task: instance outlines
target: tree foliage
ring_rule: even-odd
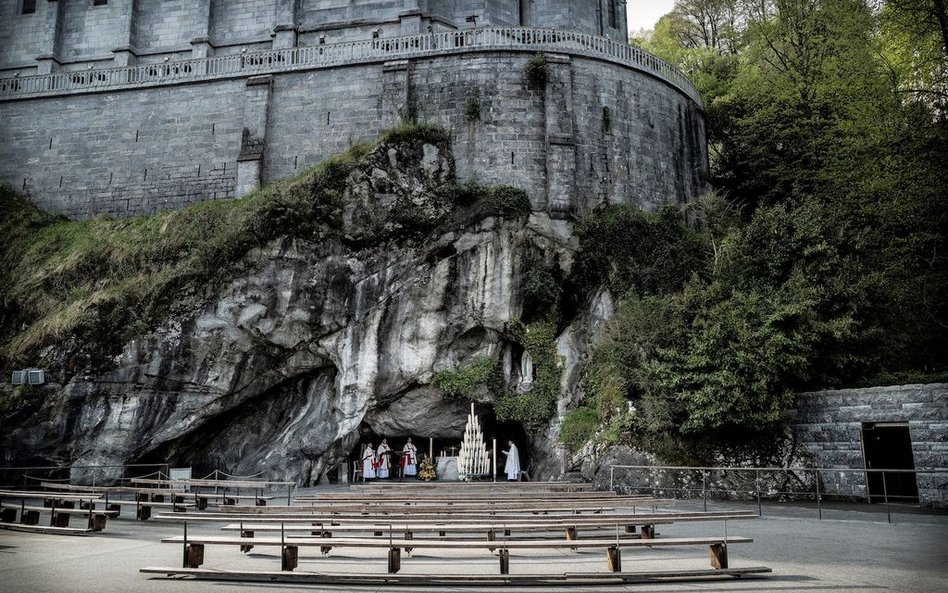
[[[688,72],[705,98],[712,158],[710,175],[719,195],[671,213],[599,213],[595,225],[580,225],[584,267],[619,297],[614,321],[586,370],[587,402],[606,427],[625,426],[650,443],[676,438],[706,443],[708,438],[765,431],[780,423],[795,391],[828,387],[943,379],[948,369],[948,183],[948,116],[944,94],[948,52],[944,4],[941,0],[679,0],[674,11],[639,43]],[[638,411],[630,418],[622,405],[630,399]]]

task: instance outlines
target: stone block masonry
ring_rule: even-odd
[[[60,94],[43,91],[44,96],[6,97],[0,103],[0,180],[28,193],[42,207],[79,218],[105,212],[119,217],[142,214],[198,201],[242,196],[258,186],[292,176],[355,143],[374,139],[383,131],[410,120],[437,125],[452,132],[458,179],[516,186],[527,190],[535,210],[562,217],[605,203],[622,203],[645,207],[697,197],[705,188],[702,176],[707,166],[703,113],[692,95],[658,75],[618,63],[616,54],[605,52],[602,58],[586,55],[609,48],[607,40],[576,37],[582,48],[570,56],[571,41],[562,41],[563,52],[545,51],[549,75],[541,87],[525,79],[524,68],[536,51],[527,41],[547,39],[547,34],[528,36],[511,50],[495,47],[530,30],[483,31],[484,49],[472,45],[472,38],[417,36],[417,42],[438,44],[431,52],[413,50],[414,38],[384,47],[405,48],[406,59],[377,59],[372,52],[352,63],[322,65],[311,49],[245,58],[257,67],[251,75],[230,74],[214,79],[150,79],[102,90],[65,88]],[[165,189],[156,185],[155,171],[181,171]],[[479,117],[470,119],[467,107],[473,97],[480,103]],[[293,65],[308,57],[313,52],[314,66],[299,69]],[[179,74],[194,77],[198,64]],[[148,74],[150,66],[126,70]]]
[[[864,469],[866,465],[862,437],[863,423],[907,423],[911,439],[915,469],[948,468],[948,384],[929,384],[825,391],[797,395],[797,419],[793,427],[795,435],[813,455],[818,466],[830,468]],[[824,474],[823,478],[827,493],[863,499],[867,497],[866,473],[845,472],[834,474]],[[920,504],[930,506],[948,506],[948,474],[921,474],[917,476]]]

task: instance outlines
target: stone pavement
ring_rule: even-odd
[[[758,579],[589,587],[519,587],[517,591],[632,591],[766,591],[827,593],[853,591],[895,591],[901,593],[933,593],[948,590],[948,516],[894,512],[892,525],[885,522],[885,514],[833,509],[819,522],[811,508],[766,506],[764,519],[728,523],[728,534],[754,537],[755,543],[731,546],[732,567],[766,565],[775,571],[769,577]],[[511,588],[317,586],[219,583],[164,579],[138,573],[143,566],[180,566],[181,547],[159,543],[160,538],[181,533],[181,526],[121,519],[110,521],[106,531],[94,536],[78,537],[30,534],[0,530],[0,592],[143,593],[216,593],[307,590],[381,593],[385,591],[505,591]],[[569,572],[605,570],[605,555],[602,551],[576,552],[512,552],[510,572]],[[385,573],[385,551],[336,550],[322,558],[316,549],[301,549],[299,570]],[[484,553],[455,553],[450,560],[419,549],[412,556],[403,558],[402,574],[448,572],[497,573],[497,559]],[[629,549],[622,554],[625,571],[707,567],[706,550],[695,547],[680,549]],[[205,568],[278,570],[280,560],[275,550],[258,549],[245,556],[232,547],[207,547]],[[710,536],[722,534],[721,522],[659,526],[663,536]],[[712,503],[710,510],[749,510],[748,505]],[[215,526],[189,526],[189,533],[220,533]],[[696,510],[694,501],[675,505],[684,510]]]

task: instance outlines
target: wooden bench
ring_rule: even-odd
[[[583,482],[503,482],[471,482],[463,484],[466,490],[505,491],[564,492],[570,492],[589,491],[593,489],[591,484]],[[458,483],[442,482],[370,482],[368,483],[354,483],[349,485],[349,490],[360,491],[382,491],[401,490],[413,492],[424,491],[450,490],[458,487]]]
[[[1,503],[0,508],[0,514],[2,514],[2,521],[6,523],[17,523],[33,526],[39,524],[40,513],[50,513],[50,526],[64,528],[69,526],[69,520],[72,515],[84,516],[88,518],[88,530],[95,531],[105,530],[107,517],[113,518],[118,516],[118,511],[94,510],[90,505],[85,508],[53,507],[6,503]],[[19,511],[19,521],[17,521],[17,511]]]
[[[721,513],[687,513],[656,515],[625,516],[614,519],[609,518],[542,520],[499,523],[492,522],[470,523],[456,523],[449,521],[436,522],[324,521],[312,521],[275,524],[257,521],[233,523],[220,527],[224,531],[259,532],[310,532],[313,536],[331,537],[334,533],[372,532],[377,536],[382,536],[386,533],[437,533],[439,537],[445,537],[447,533],[486,533],[489,539],[498,532],[510,537],[512,533],[563,531],[567,539],[576,539],[580,530],[621,530],[625,533],[635,533],[638,527],[642,527],[642,538],[655,537],[654,526],[678,523],[756,519],[758,514],[747,512],[725,512]]]
[[[489,585],[538,586],[640,584],[692,581],[703,581],[711,579],[753,577],[769,573],[771,569],[767,567],[748,567],[721,569],[675,570],[628,572],[581,572],[554,574],[477,575],[461,574],[366,574],[358,572],[353,574],[273,571],[245,571],[191,568],[146,567],[139,570],[144,574],[163,575],[169,577],[183,576],[200,580],[318,585],[359,585],[368,586],[395,585],[413,585],[434,587]]]
[[[510,550],[605,549],[609,572],[621,572],[621,550],[627,548],[707,545],[712,569],[728,569],[728,545],[749,542],[753,539],[737,536],[726,537],[642,539],[616,539],[538,540],[496,540],[492,541],[474,540],[416,539],[393,538],[384,539],[353,538],[333,538],[331,547],[388,548],[388,573],[397,573],[401,567],[401,553],[403,549],[468,550],[496,550],[500,563],[500,574],[509,574]],[[326,539],[319,537],[290,537],[270,538],[254,537],[240,538],[216,536],[201,536],[188,538],[186,534],[162,539],[162,543],[174,543],[183,545],[184,568],[199,568],[204,562],[204,550],[206,545],[270,547],[279,547],[281,551],[281,570],[290,571],[298,567],[299,547],[326,547]]]
[[[562,501],[573,500],[613,500],[619,498],[627,499],[646,498],[654,498],[647,496],[628,496],[620,497],[613,491],[600,492],[557,493],[545,492],[534,493],[530,492],[512,492],[494,493],[479,491],[464,494],[456,493],[425,492],[409,493],[397,491],[392,493],[388,492],[378,493],[351,492],[345,493],[327,493],[302,495],[295,498],[295,502],[349,501],[365,501],[412,502],[416,501],[437,502],[480,501],[510,500],[515,501],[529,500],[533,501],[544,500]]]
[[[557,512],[570,512],[574,514],[589,513],[598,514],[645,507],[656,507],[668,504],[672,501],[662,499],[637,499],[628,501],[617,500],[612,502],[540,503],[533,505],[526,505],[521,502],[513,502],[470,504],[344,504],[315,504],[269,507],[255,507],[236,505],[221,505],[221,511],[234,513],[263,514],[295,512],[320,512],[326,514],[371,514],[375,515],[396,514],[438,514],[469,515],[482,517],[499,514],[530,514],[545,515]]]
[[[60,527],[24,524],[22,523],[12,523],[0,522],[0,528],[9,530],[43,534],[78,535],[85,535],[93,532],[93,529],[88,529],[68,527]]]
[[[206,513],[190,513],[185,517],[164,514],[157,516],[159,520],[183,522],[262,522],[311,523],[315,522],[340,524],[353,523],[391,523],[430,522],[460,524],[468,524],[533,522],[538,521],[556,521],[567,522],[599,520],[610,523],[626,520],[635,520],[644,516],[662,516],[673,517],[680,514],[672,513],[656,513],[628,512],[593,514],[560,513],[538,514],[500,514],[487,516],[482,513],[468,514],[438,513],[426,514],[422,513],[379,515],[358,513],[352,514],[319,513],[315,512],[245,513],[232,513],[228,512]]]
[[[153,509],[170,509],[175,513],[185,513],[187,509],[196,507],[193,503],[179,502],[174,501],[168,502],[160,501],[162,502],[135,500],[113,499],[113,504],[124,506],[130,506],[134,505],[136,508],[136,517],[138,520],[145,521],[151,518]]]

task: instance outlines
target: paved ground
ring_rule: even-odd
[[[768,578],[687,583],[558,588],[563,591],[755,591],[806,592],[887,591],[929,593],[948,592],[948,516],[896,512],[890,525],[884,513],[828,509],[820,522],[811,508],[766,506],[763,519],[728,523],[729,534],[754,537],[755,543],[731,546],[732,567],[765,565],[774,569]],[[175,545],[158,543],[161,537],[181,534],[180,526],[120,519],[110,521],[107,531],[92,537],[38,535],[0,530],[0,592],[141,593],[217,593],[309,590],[358,592],[409,591],[468,591],[472,589],[441,587],[351,587],[217,583],[154,578],[137,572],[143,566],[180,566],[182,549]],[[511,573],[605,571],[603,551],[550,553],[511,553]],[[484,553],[437,554],[419,550],[403,561],[402,573],[472,572],[496,573],[498,560]],[[360,553],[336,549],[327,557],[320,557],[318,551],[301,549],[300,570],[385,573],[385,550]],[[624,571],[682,568],[707,568],[706,550],[697,547],[688,549],[634,549],[623,552]],[[244,555],[232,547],[207,547],[205,568],[279,570],[279,555],[265,551]],[[710,536],[722,534],[722,523],[694,523],[659,527],[662,536]],[[757,507],[717,503],[711,509],[745,510]],[[188,529],[192,533],[221,533],[211,526]],[[695,503],[680,503],[675,508],[697,510]],[[523,587],[516,590],[547,591],[554,587]],[[491,587],[491,592],[510,589]]]

